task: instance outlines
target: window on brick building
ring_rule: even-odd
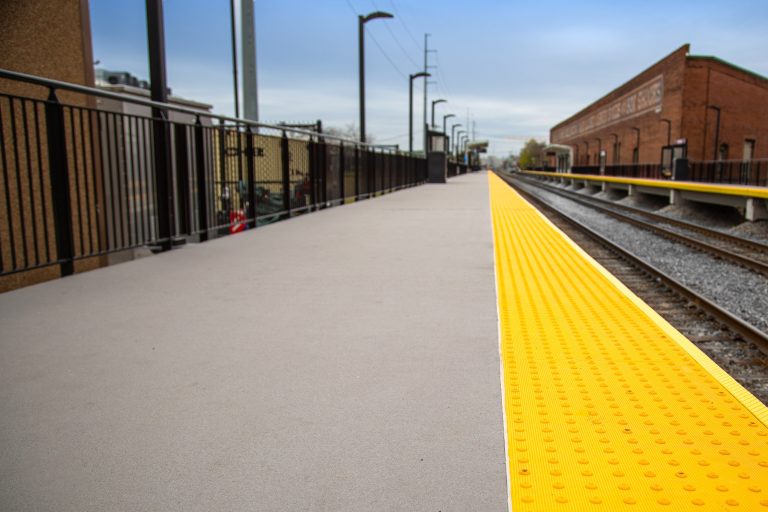
[[[617,166],[620,162],[620,150],[621,144],[620,142],[616,142],[613,146],[613,163]]]
[[[743,160],[741,164],[740,175],[740,182],[744,184],[749,184],[751,176],[752,160],[754,158],[755,140],[751,139],[746,139],[744,143],[743,156]]]
[[[718,153],[718,160],[728,160],[729,148],[728,144],[724,143],[720,145]]]
[[[743,160],[746,161],[752,160],[754,158],[755,140],[751,139],[746,139],[744,143],[743,154]]]
[[[632,163],[634,164],[638,164],[639,162],[639,149],[640,148],[636,147],[634,149],[633,147],[632,159]]]

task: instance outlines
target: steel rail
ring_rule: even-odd
[[[715,238],[730,242],[736,245],[740,245],[750,249],[768,254],[768,245],[752,240],[733,235],[685,221],[668,217],[662,215],[625,205],[614,203],[605,199],[593,197],[588,197],[589,200],[605,204],[611,207],[648,218],[656,221],[680,227]],[[560,189],[554,189],[547,187],[547,190],[556,190],[570,194],[582,198],[575,192],[567,191]],[[532,184],[542,186],[537,180],[531,180],[526,177],[525,181]]]
[[[576,202],[634,226],[656,233],[664,237],[712,254],[722,259],[731,261],[743,267],[768,276],[768,264],[711,244],[643,221],[618,212],[609,207],[598,205],[590,198],[585,198],[574,193],[547,187],[535,182],[525,181],[527,183]],[[758,245],[763,250],[768,251],[768,246]]]
[[[739,335],[746,341],[754,344],[762,352],[768,355],[768,334],[726,310],[654,266],[644,261],[582,223],[561,212],[556,208],[517,186],[513,182],[510,178],[497,173],[505,182],[528,200],[539,208],[557,213],[570,224],[632,265],[635,266],[666,285],[670,289],[692,303]]]

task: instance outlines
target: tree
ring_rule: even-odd
[[[351,123],[342,128],[334,127],[332,126],[323,128],[324,133],[334,136],[354,140],[359,140],[359,130],[356,124]],[[375,140],[374,136],[370,134],[366,134],[366,140],[368,144],[373,144]]]
[[[544,150],[545,144],[537,141],[534,139],[530,139],[525,145],[521,151],[518,161],[518,164],[521,169],[528,169],[543,166],[545,159]]]

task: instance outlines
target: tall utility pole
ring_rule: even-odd
[[[234,0],[230,0],[230,10],[231,32],[232,59],[233,73],[234,99],[235,118],[239,118],[239,101],[238,80],[237,57],[236,34],[235,9],[235,4]]]
[[[167,112],[159,108],[153,108],[153,139],[154,149],[153,153],[155,170],[155,188],[157,200],[158,235],[161,240],[160,246],[163,251],[171,249],[174,220],[174,208],[171,176],[169,170],[171,161],[170,156],[170,133]],[[162,0],[146,0],[147,29],[151,96],[152,101],[160,103],[168,103],[168,96],[165,50],[163,4]]]
[[[258,106],[257,83],[255,27],[254,18],[254,4],[253,0],[241,0],[241,27],[242,49],[243,106],[244,118],[254,121],[258,121]]]

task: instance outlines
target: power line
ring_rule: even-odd
[[[375,37],[371,31],[364,27],[367,33],[386,59],[393,67],[403,78],[407,78],[407,75],[400,70],[400,69],[388,55]],[[345,0],[350,9],[358,16],[360,15],[349,0]]]
[[[420,44],[416,39],[408,28],[403,18],[395,4],[394,0],[389,0],[392,7],[395,12],[397,18],[403,26],[403,27],[418,50],[421,52],[422,48]]]
[[[373,34],[366,28],[366,33],[370,36],[372,40],[379,49],[383,55],[392,66],[404,79],[408,77],[405,73],[403,73],[400,69],[385,51]]]
[[[346,0],[346,2],[349,7],[353,12],[354,14],[359,16],[359,14],[354,7],[350,1],[351,0]]]
[[[442,72],[442,67],[440,61],[439,54],[437,51],[435,55],[436,61],[436,66],[438,77],[440,87],[444,90],[442,91],[449,96],[453,96],[452,95],[446,79]]]
[[[417,70],[419,66],[416,62],[404,47],[398,38],[391,29],[389,24],[384,24],[385,27],[408,60],[412,63]],[[372,4],[377,11],[379,8],[374,0],[370,0]]]

